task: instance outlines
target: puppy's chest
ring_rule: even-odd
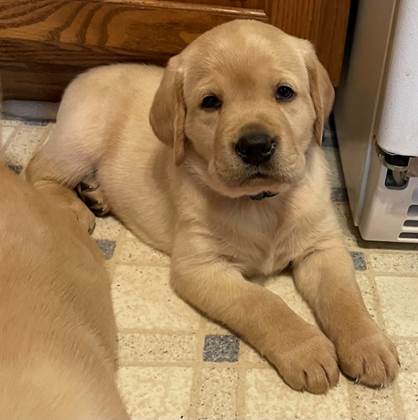
[[[276,272],[280,272],[288,266],[294,254],[294,246],[292,236],[290,231],[284,220],[273,213],[271,214],[267,213],[255,214],[250,213],[248,214],[241,214],[220,220],[217,230],[220,243],[223,254],[235,264],[239,266],[240,270],[247,275],[269,275]]]

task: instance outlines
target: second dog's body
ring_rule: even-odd
[[[79,225],[75,215],[66,202],[73,193],[58,186],[48,186],[44,193],[39,192],[13,174],[0,163],[0,264],[1,268],[0,285],[0,418],[9,420],[18,419],[43,420],[86,420],[97,419],[120,420],[128,418],[115,384],[116,330],[110,294],[110,281],[105,270],[102,256],[85,228]]]

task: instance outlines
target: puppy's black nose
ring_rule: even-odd
[[[276,145],[275,139],[263,132],[253,132],[241,136],[235,146],[235,150],[237,154],[242,160],[244,162],[251,165],[259,165],[268,161],[275,151]]]

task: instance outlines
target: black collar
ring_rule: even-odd
[[[256,195],[251,195],[248,197],[252,200],[262,200],[266,198],[270,198],[275,196],[279,194],[277,193],[273,193],[269,191],[264,191]]]

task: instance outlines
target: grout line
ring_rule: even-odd
[[[145,361],[129,362],[125,362],[119,361],[118,367],[164,367],[168,368],[172,367],[176,367],[193,368],[194,366],[194,360],[189,361],[183,360],[185,361],[159,361]]]
[[[200,391],[203,362],[202,357],[203,347],[204,331],[204,327],[205,319],[202,315],[200,318],[199,327],[197,334],[195,352],[195,361],[194,365],[192,381],[192,385],[190,391],[190,403],[188,412],[188,416],[189,420],[197,419],[198,407],[200,399]]]
[[[379,323],[384,332],[387,334],[387,328],[383,314],[383,305],[380,299],[380,296],[375,278],[375,272],[371,269],[367,272],[367,276],[372,286],[373,294],[375,302],[376,307],[376,311]],[[399,387],[396,381],[392,386],[392,390],[390,393],[392,400],[395,412],[399,420],[405,420],[405,412],[402,399],[400,393]],[[395,344],[395,346],[397,341],[393,340]]]
[[[236,398],[236,411],[238,420],[242,420],[245,418],[246,408],[246,374],[248,370],[240,361],[237,370],[237,375]]]
[[[399,386],[397,382],[395,384],[394,382],[392,393],[393,401],[395,409],[395,413],[397,414],[399,420],[405,420],[406,418],[405,410],[402,398],[401,399],[401,394]]]
[[[418,278],[418,273],[410,272],[405,272],[399,271],[395,272],[379,271],[374,271],[371,267],[370,269],[366,271],[372,271],[375,276],[384,277],[392,277],[405,278],[403,277],[410,278]]]
[[[390,335],[390,337],[394,340],[403,341],[407,341],[415,343],[418,343],[418,336],[404,336]]]
[[[380,300],[380,297],[378,291],[377,285],[374,278],[374,273],[370,270],[366,270],[366,276],[370,284],[372,290],[373,296],[373,300],[376,311],[377,319],[378,326],[384,331],[386,332],[386,325],[385,320],[383,314],[383,306]]]
[[[349,383],[347,387],[346,385],[348,400],[348,406],[351,420],[352,419],[354,419],[354,415],[353,417],[354,411],[354,389]],[[341,370],[340,371],[340,375],[342,375]]]
[[[142,267],[162,268],[166,268],[168,269],[170,268],[170,264],[161,264],[155,263],[131,262],[127,262],[119,260],[118,265],[133,266],[141,268]]]
[[[130,334],[153,335],[163,335],[174,336],[183,335],[181,336],[193,335],[198,336],[198,330],[175,330],[160,328],[149,329],[139,328],[120,328],[117,333],[124,334]]]
[[[242,370],[254,369],[271,370],[275,369],[269,365],[259,365],[243,362],[244,363],[236,362],[203,362],[199,360],[188,359],[190,360],[167,361],[165,360],[148,360],[126,361],[128,362],[119,361],[119,366],[128,367],[132,367],[136,366],[141,367],[147,367],[151,366],[160,367],[171,367],[175,366],[184,367],[211,368],[221,369],[219,370],[228,369],[234,369],[238,370],[242,368]]]

